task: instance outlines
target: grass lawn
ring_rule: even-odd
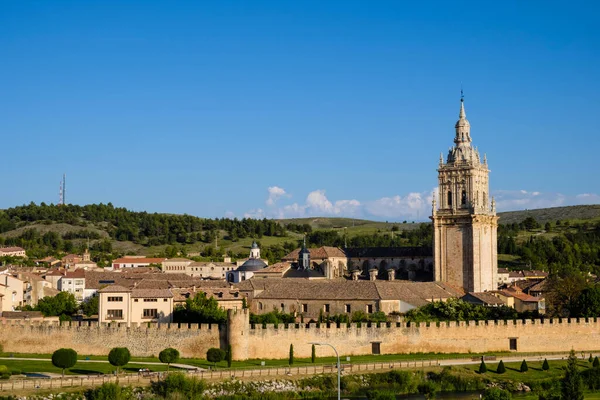
[[[46,361],[28,360],[0,360],[0,365],[4,365],[13,370],[19,370],[22,372],[33,373],[37,372],[44,373],[53,373],[60,374],[62,370],[53,366],[50,360]],[[65,371],[65,375],[79,375],[112,374],[117,368],[108,363],[100,363],[78,362],[74,367]],[[152,371],[167,371],[167,365],[149,365],[134,363],[131,362],[122,369],[126,372],[137,372],[141,368],[146,368]]]

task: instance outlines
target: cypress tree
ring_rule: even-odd
[[[316,357],[316,348],[314,344],[312,345],[311,358],[311,362],[314,363],[315,363]]]
[[[549,370],[550,366],[549,368],[549,364],[547,360],[548,359],[545,359],[542,366],[542,370],[546,371]]]
[[[528,371],[528,366],[525,359],[524,361],[523,359],[523,361],[520,368],[520,372],[522,372],[523,373]]]
[[[507,371],[506,370],[503,362],[502,359],[498,365],[496,373],[497,372],[499,374],[503,374]]]
[[[593,364],[592,364],[594,368],[596,368],[600,367],[600,362],[597,356],[594,359]]]
[[[482,374],[486,373],[487,371],[487,367],[483,359],[479,367],[479,373]]]
[[[231,368],[232,362],[232,348],[231,344],[228,344],[227,349],[227,353],[226,357],[227,365],[228,368]]]
[[[293,365],[294,361],[294,353],[293,344],[290,344],[289,357],[289,365]]]
[[[561,399],[578,400],[584,400],[583,389],[583,384],[577,365],[577,358],[573,350],[571,350],[567,365],[565,371],[565,375],[561,381]]]
[[[591,353],[590,354],[588,360],[589,363],[592,363],[593,361],[593,357]]]

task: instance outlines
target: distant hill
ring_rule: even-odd
[[[554,222],[557,220],[587,220],[600,218],[600,205],[578,205],[576,206],[570,206],[528,210],[514,211],[499,213],[500,219],[499,223],[504,224],[518,223],[521,222],[528,217],[532,217],[540,223],[550,222]]]

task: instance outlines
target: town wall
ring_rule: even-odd
[[[378,343],[382,354],[392,354],[426,352],[453,353],[476,353],[502,351],[511,351],[510,339],[516,339],[517,352],[552,352],[592,350],[600,350],[600,319],[552,319],[540,320],[447,322],[426,324],[389,323],[382,326],[350,324],[331,325],[303,324],[252,326],[248,323],[249,315],[248,310],[235,311],[229,310],[229,323],[221,326],[189,324],[141,325],[128,328],[124,326],[70,323],[56,324],[22,322],[0,323],[0,340],[5,352],[50,353],[61,347],[71,347],[80,354],[105,355],[113,347],[127,346],[135,357],[156,355],[165,347],[173,347],[179,350],[183,357],[204,358],[209,347],[226,348],[227,344],[233,345],[233,359],[287,358],[292,343],[297,357],[308,357],[312,354],[310,342],[326,342],[336,347],[340,355],[353,355],[372,354],[374,343]],[[327,354],[326,348],[319,348],[318,354]]]
[[[205,358],[207,350],[212,347],[218,347],[226,341],[224,329],[218,325],[200,324],[134,324],[129,328],[122,324],[104,324],[81,322],[43,323],[16,321],[3,321],[0,325],[0,343],[3,347],[5,352],[13,353],[34,353],[49,354],[62,347],[72,348],[82,355],[107,355],[112,347],[127,347],[131,352],[133,356],[157,356],[164,348],[171,347],[178,349],[183,357]]]

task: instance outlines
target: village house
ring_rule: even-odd
[[[456,298],[462,296],[461,292],[449,286],[434,282],[382,281],[368,281],[362,280],[354,281],[342,279],[329,280],[325,279],[316,280],[302,279],[294,279],[293,284],[290,279],[283,278],[273,279],[250,279],[235,285],[242,295],[248,298],[249,307],[252,313],[261,314],[277,311],[302,315],[306,318],[317,318],[322,315],[350,314],[360,311],[370,314],[377,312],[392,313],[404,313],[414,308],[427,304],[432,301],[445,301],[450,298]]]
[[[60,292],[56,289],[53,289],[51,283],[45,280],[40,276],[36,274],[28,272],[17,272],[16,274],[17,278],[24,282],[24,297],[23,299],[24,305],[28,305],[34,307],[36,306],[39,300],[45,297],[54,296]]]
[[[14,246],[16,247],[0,247],[0,257],[27,257],[25,249],[18,247]]]
[[[110,285],[98,291],[99,297],[99,323],[114,322],[125,323],[128,327],[134,324],[138,324],[148,322],[171,323],[173,318],[173,293],[168,289],[148,289],[128,288],[117,285]]]
[[[7,271],[3,271],[0,275],[0,295],[2,295],[2,306],[1,311],[15,311],[16,308],[24,305],[24,300],[23,296],[24,292],[24,285],[23,281],[13,276]]]
[[[147,267],[154,264],[159,266],[166,258],[152,258],[133,256],[127,256],[120,258],[114,260],[111,265],[113,270],[123,269],[128,268],[134,268]]]
[[[85,293],[85,271],[82,269],[78,269],[74,271],[65,271],[63,276],[58,280],[58,291],[68,292],[74,295],[76,301],[80,302],[86,300]]]
[[[205,293],[207,298],[214,298],[221,309],[226,310],[231,309],[235,311],[242,309],[243,304],[243,300],[242,296],[238,290],[226,288],[201,288],[192,287],[194,288],[180,289],[171,289],[174,296],[174,307],[181,306],[185,306],[186,300],[190,298],[193,299],[198,293]]]

